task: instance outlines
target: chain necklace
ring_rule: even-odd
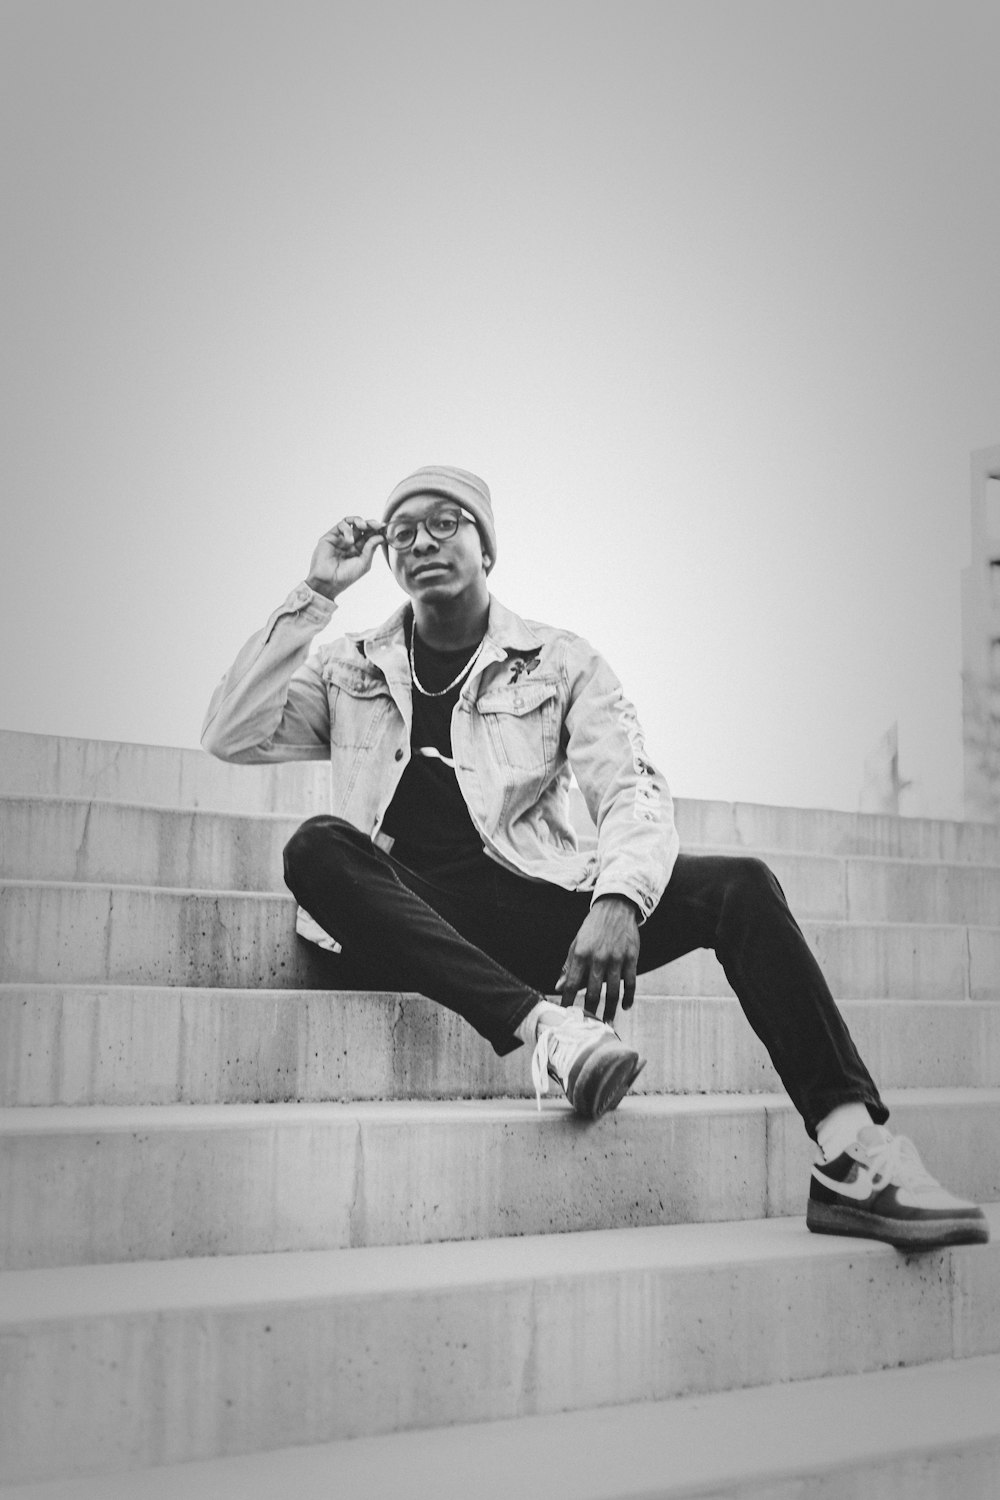
[[[415,623],[411,632],[409,648],[409,662],[413,684],[422,695],[429,698],[435,698],[444,696],[450,692],[468,676],[483,650],[485,645],[486,636],[484,636],[465,665],[454,679],[443,689],[436,691],[430,691],[421,684],[417,675],[414,656],[414,646],[416,634],[416,628]]]

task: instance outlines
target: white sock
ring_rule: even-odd
[[[566,1016],[562,1008],[549,1002],[541,1001],[534,1007],[516,1028],[515,1033],[526,1045],[534,1046],[537,1039],[537,1028],[540,1021],[544,1019],[551,1024],[558,1024]]]
[[[817,1125],[817,1141],[825,1161],[831,1162],[844,1151],[856,1138],[861,1129],[874,1123],[865,1105],[859,1102],[852,1102],[837,1107]]]

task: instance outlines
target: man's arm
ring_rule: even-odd
[[[564,740],[567,758],[597,829],[598,872],[594,892],[595,899],[608,895],[626,896],[638,909],[640,923],[655,909],[669,878],[679,847],[673,812],[673,801],[666,779],[650,760],[636,712],[610,666],[587,642],[577,637],[570,646],[566,665],[569,699],[564,721]]]
[[[635,711],[607,663],[582,639],[571,645],[567,663],[570,697],[565,723],[567,757],[597,828],[599,867],[591,910],[569,951],[558,985],[564,1005],[572,1004],[580,988],[586,988],[585,1008],[596,1013],[603,987],[605,992],[604,1019],[612,1022],[621,996],[624,1010],[633,1004],[641,924],[656,906],[669,878],[678,850],[672,798],[665,778],[649,760]]]
[[[262,630],[250,638],[212,696],[203,727],[202,744],[207,751],[224,760],[251,763],[325,758],[329,751],[330,728],[327,689],[308,653],[313,638],[330,621],[338,595],[369,570],[380,537],[371,533],[361,542],[354,527],[370,532],[377,523],[350,516],[333,527],[317,542],[306,581],[296,587]]]

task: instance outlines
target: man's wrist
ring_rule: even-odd
[[[321,580],[310,574],[304,581],[312,591],[334,603],[343,589],[336,589],[326,580]]]
[[[637,902],[622,893],[614,892],[608,892],[595,897],[591,906],[595,906],[601,903],[617,903],[626,908],[634,917],[637,923],[641,921],[641,911]]]

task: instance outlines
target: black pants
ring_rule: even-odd
[[[367,837],[341,819],[321,815],[305,822],[285,847],[285,880],[298,901],[344,949],[334,965],[337,987],[418,991],[460,1014],[503,1055],[520,1045],[514,1029],[544,995],[551,995],[570,946],[589,910],[591,895],[521,878],[484,856],[448,873],[417,874],[376,847]],[[680,854],[660,904],[640,928],[639,973],[655,969],[699,947],[713,950],[812,1138],[819,1122],[839,1104],[861,1101],[879,1124],[889,1116],[857,1051],[817,963],[789,909],[776,878],[762,861],[745,857]]]

